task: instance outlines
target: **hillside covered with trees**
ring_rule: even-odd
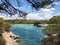
[[[53,16],[51,19],[47,20],[30,20],[24,19],[26,20],[22,19],[10,20],[5,20],[5,22],[10,22],[12,24],[36,24],[34,23],[43,24],[60,24],[60,15],[58,16]]]

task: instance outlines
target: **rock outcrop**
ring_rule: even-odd
[[[6,45],[19,45],[20,41],[20,37],[16,35],[11,32],[5,32],[2,34],[4,39],[5,39],[6,43]]]

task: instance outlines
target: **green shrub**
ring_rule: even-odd
[[[2,18],[0,18],[0,34],[3,33],[4,29],[4,19]]]
[[[51,24],[53,25],[47,25],[49,26],[45,27],[43,31],[47,34],[47,33],[56,34],[58,30],[59,32],[60,30],[60,24],[54,24],[56,25]]]
[[[12,25],[8,22],[5,22],[5,23],[4,27],[5,31],[9,32],[9,30],[11,26]]]
[[[58,16],[53,16],[49,21],[50,24],[60,24],[60,15]]]
[[[0,45],[6,45],[6,43],[2,36],[0,36]]]

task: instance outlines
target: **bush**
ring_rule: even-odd
[[[50,24],[60,24],[60,15],[58,16],[53,16],[49,21]]]
[[[0,36],[0,45],[6,45],[6,41],[4,40],[2,36]]]
[[[5,23],[4,27],[6,28],[4,28],[5,30],[5,31],[9,32],[9,30],[11,26],[12,25],[8,22],[5,22]]]
[[[53,24],[51,25],[47,25],[49,26],[45,27],[43,31],[47,34],[49,33],[54,34],[56,34],[59,30],[60,32],[60,25],[58,24],[54,24],[56,25]]]
[[[2,34],[4,30],[4,19],[2,18],[0,18],[0,34]]]

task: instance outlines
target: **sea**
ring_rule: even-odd
[[[32,24],[12,24],[11,29],[10,27],[10,31],[19,36],[20,36],[20,45],[43,45],[43,42],[41,41],[41,37],[42,39],[45,35],[43,31],[43,28],[45,27],[39,27],[35,26]]]

